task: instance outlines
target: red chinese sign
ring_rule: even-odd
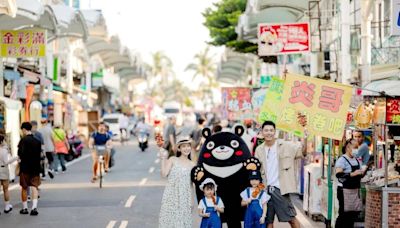
[[[24,57],[45,57],[46,53],[46,49],[47,39],[46,30],[33,29],[35,30],[16,30],[18,31],[10,30],[6,31],[4,30],[0,32],[1,57],[13,57],[17,58]]]
[[[252,108],[251,101],[251,93],[250,88],[232,87],[234,88],[222,88],[222,119],[236,120],[243,119],[247,113],[251,112]]]
[[[400,99],[396,98],[387,98],[386,115],[386,122],[392,124],[400,124]]]
[[[301,53],[310,51],[310,40],[309,23],[291,23],[289,24],[258,24],[258,56],[264,56],[286,54]]]

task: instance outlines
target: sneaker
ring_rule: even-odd
[[[48,175],[52,180],[54,177],[54,175],[52,171],[50,170],[48,170]]]
[[[6,214],[12,211],[13,209],[12,205],[9,205],[8,207],[8,211],[6,206],[5,210],[4,208],[4,213],[6,213]]]
[[[40,180],[46,181],[47,179],[45,176],[40,178],[42,179]]]
[[[39,214],[37,210],[37,208],[35,208],[31,210],[30,215],[33,216],[37,216]]]
[[[29,214],[28,210],[29,209],[25,208],[20,210],[20,214],[25,214],[23,215],[28,214]]]

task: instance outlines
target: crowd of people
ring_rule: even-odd
[[[40,129],[37,121],[25,122],[21,124],[21,129],[22,136],[18,145],[18,151],[17,156],[12,156],[6,137],[4,133],[0,133],[0,181],[3,189],[4,197],[4,213],[10,213],[12,210],[12,204],[10,203],[9,184],[10,173],[9,165],[17,161],[16,170],[16,174],[19,178],[19,183],[21,187],[21,194],[22,208],[19,214],[28,214],[35,216],[39,214],[38,210],[39,188],[42,181],[47,179],[47,175],[52,179],[60,172],[64,173],[67,169],[65,160],[69,161],[80,156],[83,148],[83,143],[76,134],[71,131],[66,132],[59,123],[53,127],[49,121],[42,119]],[[31,212],[28,211],[28,199],[32,201]]]
[[[297,192],[295,176],[294,160],[304,158],[307,154],[306,147],[308,138],[306,129],[307,123],[305,116],[299,115],[299,124],[305,127],[304,137],[297,143],[287,141],[276,138],[276,124],[268,120],[261,125],[249,121],[244,123],[245,132],[241,137],[251,151],[253,156],[261,162],[261,169],[250,172],[248,186],[240,195],[242,199],[241,205],[247,208],[243,218],[244,227],[273,227],[275,216],[281,222],[288,222],[292,228],[300,227],[300,223],[296,218],[296,211],[290,197]],[[229,126],[235,125],[222,122],[209,124],[205,118],[198,118],[198,123],[189,136],[185,137],[176,137],[175,117],[171,117],[163,135],[156,136],[158,146],[160,146],[161,168],[162,176],[168,177],[168,183],[163,196],[160,214],[159,228],[178,227],[191,227],[192,187],[190,176],[190,172],[195,165],[204,142],[202,135],[203,128],[207,126],[212,128],[212,135],[219,132],[230,131]],[[343,154],[336,162],[336,176],[338,180],[338,187],[339,215],[335,226],[348,228],[354,227],[354,222],[361,210],[361,201],[359,196],[360,180],[366,173],[367,168],[372,164],[369,160],[369,152],[362,131],[355,131],[352,138],[344,143],[342,150]],[[199,186],[205,195],[198,203],[198,214],[202,218],[201,227],[221,227],[220,214],[224,213],[224,199],[218,196],[218,187],[212,178],[208,178]]]

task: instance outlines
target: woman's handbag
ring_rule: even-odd
[[[344,187],[343,191],[344,201],[344,210],[345,212],[354,211],[361,211],[362,209],[362,201],[360,197],[360,194],[359,189],[345,189]]]

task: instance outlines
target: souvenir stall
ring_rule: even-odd
[[[20,138],[19,127],[21,123],[20,120],[20,112],[22,108],[22,102],[14,100],[3,97],[0,97],[0,130],[6,134],[6,138],[8,142],[7,142],[11,150],[12,156],[17,156],[18,150],[18,145]],[[15,168],[16,164],[14,163],[9,166],[10,172],[10,180],[15,180]]]

